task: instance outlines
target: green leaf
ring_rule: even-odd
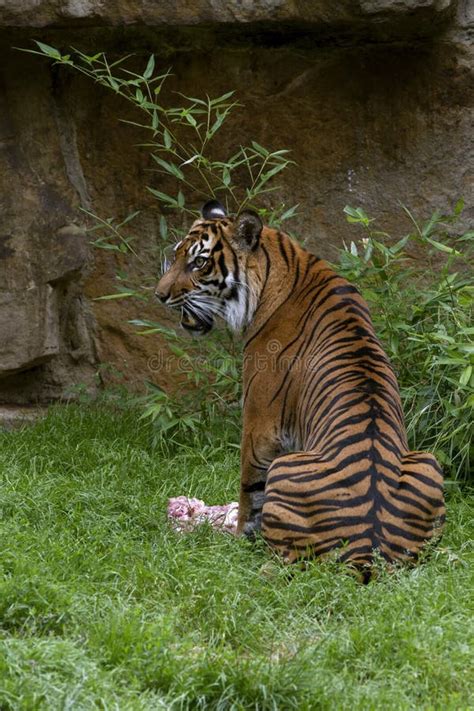
[[[168,344],[168,346],[170,350],[173,354],[179,358],[183,358],[188,361],[190,360],[190,357],[182,347],[178,345],[172,344]]]
[[[469,241],[474,239],[474,231],[468,231],[461,236],[456,239],[459,241]]]
[[[34,41],[44,54],[52,58],[59,60],[61,59],[61,53],[55,48],[49,45],[36,40]]]
[[[133,291],[124,291],[122,292],[116,293],[102,296],[94,298],[93,300],[95,301],[102,300],[111,300],[115,299],[126,298],[137,295],[137,292]]]
[[[256,189],[257,191],[267,182],[277,174],[287,167],[287,163],[283,163],[273,167],[272,169],[267,172],[263,174],[260,180]]]
[[[221,96],[216,98],[209,101],[209,106],[213,107],[226,101],[233,96],[235,92],[231,91],[226,93]]]
[[[174,341],[179,338],[176,332],[171,329],[154,322],[147,320],[135,319],[127,321],[132,325],[143,328],[148,329],[152,329],[156,332],[161,334]]]
[[[98,60],[98,58],[103,54],[100,52],[94,55],[90,55],[81,54],[81,56],[85,59],[87,63],[92,64]]]
[[[461,214],[464,208],[465,204],[464,199],[460,198],[457,202],[454,208],[454,214],[457,216]]]
[[[196,159],[201,158],[201,156],[200,154],[196,154],[192,156],[192,157],[185,161],[181,164],[183,166],[192,164]]]
[[[170,149],[172,145],[172,141],[171,136],[169,132],[166,128],[164,128],[163,133],[163,138],[165,147],[169,150]]]
[[[193,115],[189,113],[186,113],[184,116],[188,123],[195,128],[197,127],[197,123]]]
[[[251,144],[255,151],[264,157],[268,157],[269,155],[269,151],[255,141],[252,141]]]
[[[178,193],[177,199],[177,203],[180,208],[183,208],[185,204],[185,199],[183,194],[181,190]]]
[[[230,185],[231,181],[231,177],[229,169],[226,166],[223,170],[222,177],[223,184],[227,187]]]
[[[298,203],[287,210],[281,215],[280,219],[282,222],[291,218],[296,214],[297,209],[300,205]]]
[[[130,125],[141,128],[149,129],[149,124],[143,124],[129,120],[123,119],[119,119],[119,121],[128,125]],[[150,145],[148,144],[138,144],[141,145]]]
[[[118,92],[120,88],[119,83],[112,77],[107,77],[106,80],[114,90]]]
[[[207,133],[206,134],[207,139],[210,139],[218,130],[222,125],[226,118],[226,113],[221,113],[217,112],[217,117],[214,123]]]
[[[450,366],[459,365],[465,365],[465,359],[458,357],[453,357],[451,358],[436,358],[432,360],[433,365],[446,365]]]
[[[403,249],[409,240],[411,235],[407,235],[401,239],[397,242],[391,247],[391,251],[395,254],[396,254],[403,250]]]
[[[468,365],[463,370],[459,379],[459,382],[461,386],[465,386],[469,383],[471,376],[473,372],[473,368],[472,365]]]
[[[140,212],[139,210],[138,210],[131,213],[121,222],[117,225],[117,229],[122,227],[132,221]]]
[[[120,251],[119,246],[113,244],[107,243],[102,242],[101,240],[96,240],[98,241],[92,241],[91,244],[97,248],[106,250],[115,251]]]
[[[422,227],[421,233],[424,238],[428,238],[434,227],[440,220],[442,214],[438,211],[435,211],[430,218]]]
[[[201,99],[195,97],[191,97],[184,94],[180,92],[176,92],[178,95],[186,99],[187,101],[207,107],[207,102]]]
[[[343,210],[343,211],[347,216],[346,220],[350,223],[358,223],[362,224],[367,227],[373,219],[369,218],[365,212],[362,208],[357,208],[355,209],[351,207],[346,205]]]
[[[165,241],[167,240],[168,234],[168,230],[167,221],[164,215],[160,215],[160,225],[159,229],[161,238]]]
[[[143,78],[147,80],[151,78],[154,72],[155,66],[155,59],[153,54],[152,54],[149,59],[144,73]]]
[[[148,186],[147,185],[147,190],[157,198],[161,201],[164,202],[173,207],[177,207],[179,206],[176,199],[162,192]]]
[[[165,160],[154,154],[151,155],[154,161],[167,172],[180,180],[184,180],[184,175],[180,169],[174,164]]]
[[[425,237],[426,241],[438,250],[444,253],[452,254],[456,256],[461,256],[461,253],[453,248],[449,247],[449,246],[437,241],[432,239],[428,237]]]

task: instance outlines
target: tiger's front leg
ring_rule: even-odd
[[[271,463],[281,450],[278,440],[274,433],[256,431],[254,426],[252,431],[244,428],[241,447],[241,473],[239,511],[237,534],[243,534],[250,538],[254,537],[261,527],[262,513],[268,469]]]

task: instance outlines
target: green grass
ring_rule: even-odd
[[[254,545],[203,528],[192,534],[176,535],[166,523],[167,497],[186,493],[216,504],[235,499],[238,487],[238,451],[217,438],[215,446],[182,448],[165,458],[151,448],[150,424],[138,420],[137,412],[83,405],[54,409],[47,419],[30,428],[0,435],[0,709],[308,709],[466,709],[474,706],[473,637],[473,497],[451,493],[446,536],[429,560],[415,569],[380,575],[375,582],[363,587],[333,563],[315,564],[290,576],[285,568],[274,562],[263,544]]]

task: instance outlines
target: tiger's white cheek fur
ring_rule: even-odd
[[[246,324],[246,307],[244,289],[238,287],[237,297],[231,300],[226,303],[225,319],[232,330],[237,331],[244,327]]]
[[[231,275],[231,287],[235,285],[237,292],[237,296],[226,302],[225,318],[232,330],[239,331],[251,322],[257,306],[257,295],[251,285],[247,281],[243,274],[240,282],[236,282]]]

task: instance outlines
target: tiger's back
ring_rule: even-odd
[[[374,550],[387,560],[414,559],[428,538],[439,535],[444,519],[441,470],[433,456],[427,454],[408,452],[402,409],[395,374],[375,334],[366,304],[355,287],[339,276],[323,261],[302,250],[284,235],[263,231],[261,240],[272,261],[277,263],[284,283],[297,276],[283,301],[270,317],[250,328],[246,344],[244,381],[246,398],[264,404],[263,412],[275,412],[280,443],[291,442],[297,451],[277,455],[269,466],[262,512],[262,532],[267,541],[290,561],[309,554],[324,555],[338,548],[340,560],[360,563],[371,563]],[[256,373],[254,365],[258,354],[267,351],[269,342],[273,344],[267,372]],[[246,427],[254,440],[261,427],[252,417]]]

